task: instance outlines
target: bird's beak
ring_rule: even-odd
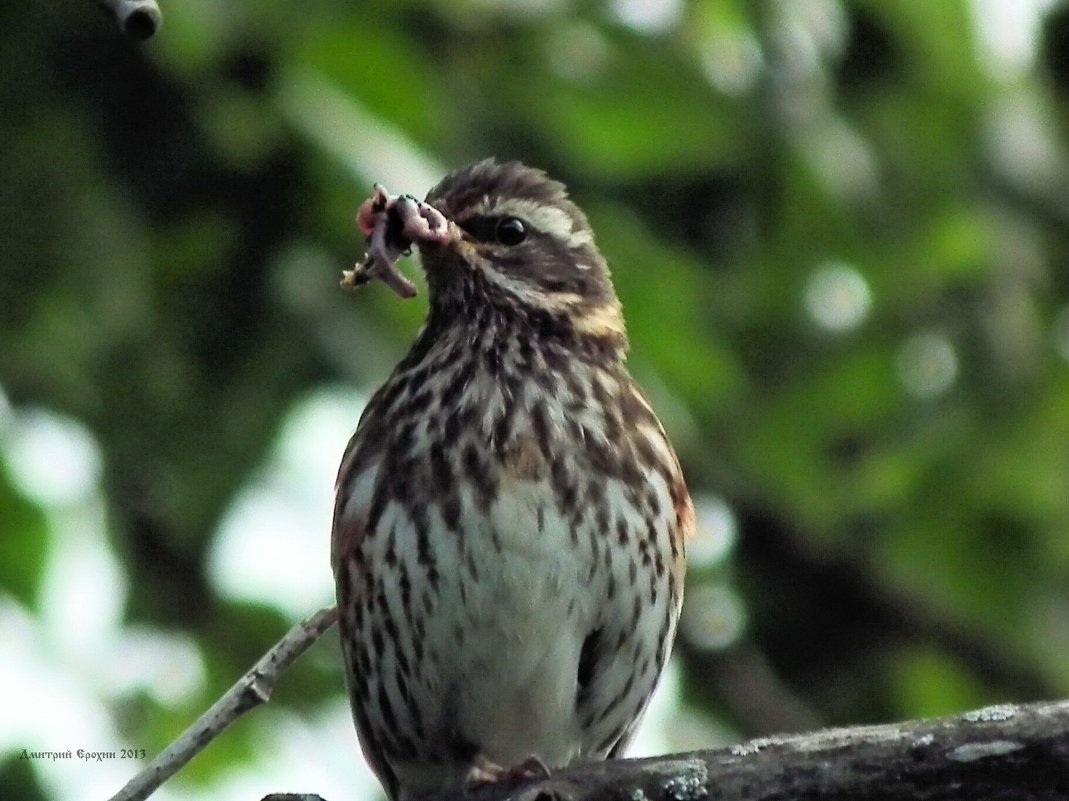
[[[382,186],[376,184],[373,197],[361,204],[356,222],[368,238],[368,250],[363,262],[354,269],[343,273],[342,285],[348,287],[360,286],[377,278],[383,281],[402,297],[409,298],[416,294],[416,286],[398,271],[397,263],[402,256],[409,253],[413,244],[426,244],[443,245],[461,241],[463,233],[459,227],[433,206],[410,195],[390,196]]]

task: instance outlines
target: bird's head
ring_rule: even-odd
[[[627,345],[623,318],[605,260],[598,249],[585,214],[569,199],[565,186],[540,171],[515,161],[500,163],[486,159],[449,174],[431,190],[422,204],[407,196],[392,201],[380,190],[376,206],[365,205],[363,226],[370,235],[375,227],[375,213],[393,213],[393,254],[414,242],[419,248],[430,291],[431,314],[439,323],[492,318],[503,324],[529,325],[535,330],[599,339],[606,346],[622,353]],[[390,225],[384,215],[381,223],[386,243],[390,243]],[[376,276],[386,278],[385,269]]]

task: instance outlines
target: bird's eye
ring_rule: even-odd
[[[515,217],[502,217],[498,222],[495,229],[495,237],[500,244],[511,247],[520,243],[527,237],[527,229],[523,221]]]

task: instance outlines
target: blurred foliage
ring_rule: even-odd
[[[166,23],[155,41],[129,43],[86,2],[7,4],[0,12],[0,179],[0,385],[15,408],[43,406],[81,420],[102,444],[111,538],[129,578],[128,620],[193,633],[205,656],[208,679],[201,695],[173,709],[148,696],[114,699],[121,732],[149,749],[164,745],[287,627],[281,612],[222,600],[205,575],[205,556],[224,508],[269,449],[284,413],[307,390],[339,379],[374,387],[411,340],[426,301],[403,304],[378,287],[352,297],[336,290],[337,272],[361,254],[352,215],[375,179],[396,191],[425,192],[385,180],[427,165],[457,166],[488,155],[525,160],[566,181],[591,218],[612,265],[633,338],[632,368],[651,393],[680,450],[695,495],[717,494],[736,514],[739,544],[725,562],[692,570],[691,584],[723,584],[742,595],[747,623],[741,638],[717,650],[681,640],[688,699],[746,735],[821,723],[862,722],[944,712],[993,701],[1069,695],[1069,191],[1069,8],[1058,2],[1045,14],[1035,52],[1014,61],[999,56],[966,0],[700,0],[690,3],[409,0],[395,3],[186,0],[162,4]],[[0,471],[0,575],[4,590],[33,609],[46,546],[46,518]],[[278,703],[304,708],[342,691],[336,659],[304,664]],[[205,778],[249,754],[245,721],[189,769]],[[647,7],[668,9],[664,21],[626,22]]]

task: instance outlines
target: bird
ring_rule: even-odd
[[[625,365],[629,344],[620,303],[587,218],[561,183],[520,162],[487,159],[447,174],[422,201],[377,190],[357,218],[371,246],[366,262],[342,281],[354,286],[381,277],[404,297],[416,292],[393,268],[400,255],[417,246],[429,293],[427,316],[410,349],[367,403],[341,461],[337,479],[331,550],[347,687],[360,746],[391,801],[406,801],[489,782],[541,775],[572,763],[620,757],[634,734],[670,654],[683,598],[686,541],[694,529],[694,510],[677,456],[659,420]]]

